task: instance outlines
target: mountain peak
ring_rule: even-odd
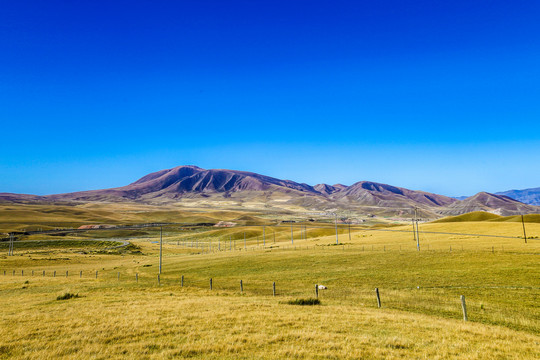
[[[536,188],[531,188],[519,190],[512,190],[501,192],[497,192],[496,195],[502,195],[507,196],[515,200],[532,205],[540,205],[540,187]]]

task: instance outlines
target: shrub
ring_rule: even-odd
[[[302,305],[300,306],[309,305],[320,305],[321,303],[319,299],[311,298],[307,298],[309,299],[297,299],[288,301],[287,303],[291,305]]]
[[[78,294],[66,293],[63,295],[61,295],[56,298],[56,300],[67,300],[73,298],[79,298],[80,296]]]

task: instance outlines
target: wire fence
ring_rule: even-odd
[[[380,293],[380,307],[387,310],[402,311],[446,318],[459,319],[464,318],[460,295],[464,295],[467,302],[468,320],[486,324],[497,325],[538,334],[540,333],[540,311],[536,301],[540,293],[540,287],[500,286],[459,286],[409,287],[396,287],[378,288],[378,295],[373,287],[355,283],[334,285],[318,284],[308,281],[282,279],[277,274],[275,280],[263,280],[247,276],[221,276],[211,277],[193,273],[178,273],[152,274],[148,272],[103,270],[84,271],[68,270],[28,270],[19,269],[15,270],[0,270],[0,274],[4,283],[32,279],[32,283],[42,281],[47,283],[70,284],[79,283],[97,287],[106,287],[162,288],[168,291],[187,291],[195,289],[207,291],[209,295],[226,293],[230,295],[265,297],[273,298],[284,303],[287,299],[306,298],[318,298],[325,305],[356,306],[370,308],[378,308],[377,297]],[[327,289],[317,289],[316,285],[323,285]]]

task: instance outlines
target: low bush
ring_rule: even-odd
[[[307,298],[309,299],[297,299],[288,301],[287,303],[291,305],[299,305],[303,306],[308,305],[308,306],[313,305],[320,305],[321,303],[319,299],[311,298]]]
[[[67,300],[73,298],[79,298],[80,296],[78,294],[66,293],[63,295],[61,295],[56,298],[56,300]]]

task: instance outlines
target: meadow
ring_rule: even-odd
[[[131,238],[129,247],[115,248],[106,239],[119,236],[114,231],[51,237],[55,241],[15,247],[15,256],[8,256],[6,243],[0,244],[0,293],[3,305],[0,317],[0,358],[50,359],[55,358],[99,359],[120,358],[156,359],[171,358],[226,359],[403,359],[534,359],[540,357],[540,225],[532,218],[526,223],[528,243],[522,237],[522,224],[517,221],[468,220],[420,224],[420,252],[416,247],[410,224],[387,227],[352,226],[340,225],[338,246],[332,224],[293,224],[293,241],[290,224],[258,226],[255,215],[248,222],[231,228],[185,228],[175,225],[164,227],[162,271],[159,275],[159,228],[149,228]],[[291,305],[290,300],[315,298],[315,284],[325,285],[328,289],[319,291],[320,305],[309,306]],[[465,295],[469,321],[463,320],[460,295]],[[102,242],[81,241],[94,236],[105,235]],[[375,287],[380,291],[381,309],[377,305]],[[78,295],[64,300],[56,300],[67,294]],[[247,214],[229,214],[228,220]]]

